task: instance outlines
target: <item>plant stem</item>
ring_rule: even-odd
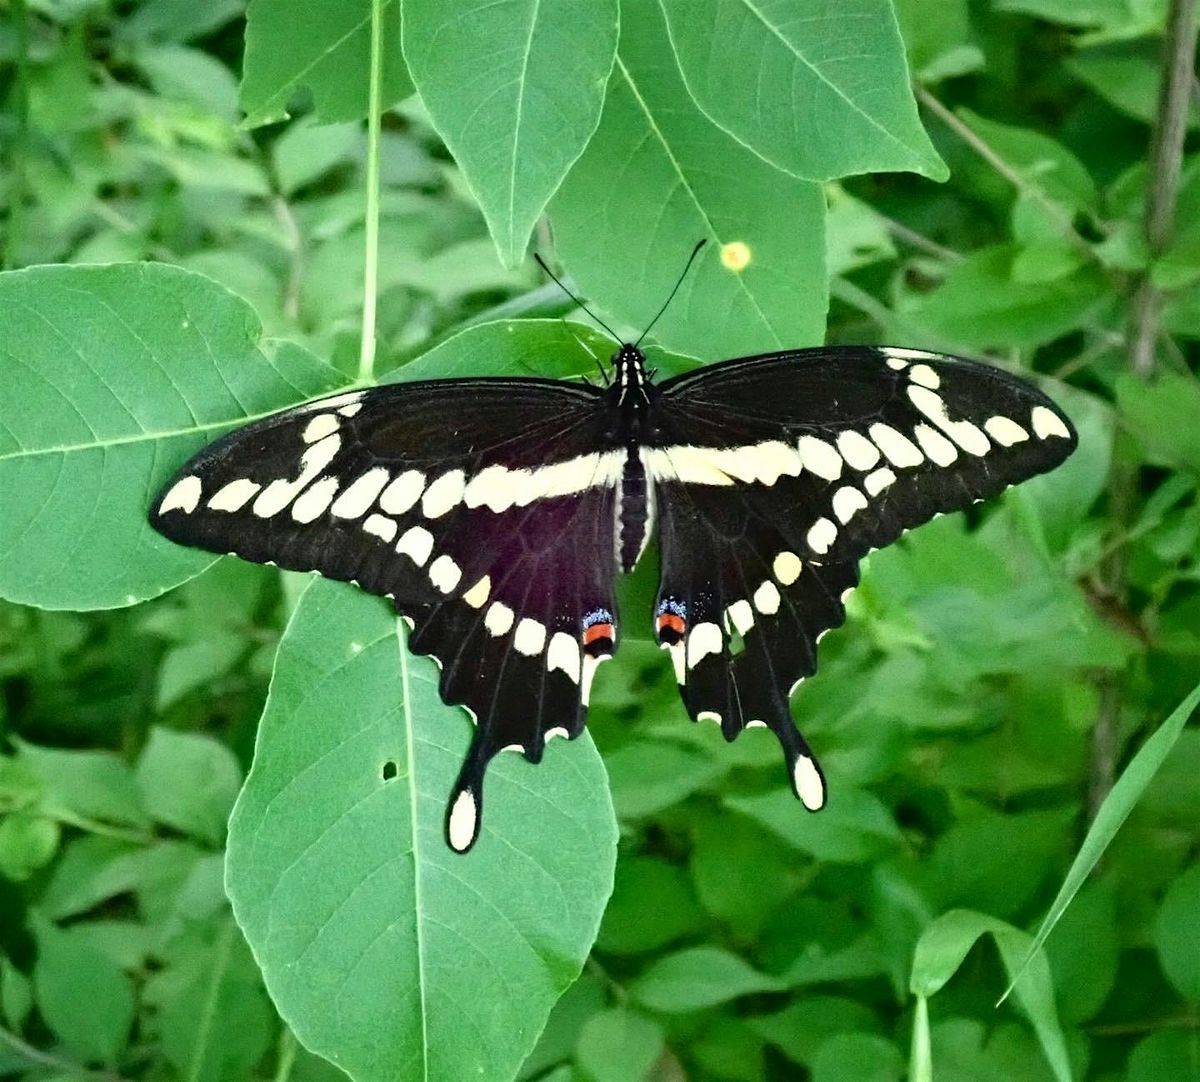
[[[1197,0],[1171,0],[1164,43],[1158,111],[1152,135],[1151,168],[1143,226],[1152,258],[1161,255],[1169,245],[1174,228],[1182,158],[1192,86],[1192,65],[1197,43]],[[1092,734],[1088,802],[1092,818],[1113,786],[1116,770],[1119,720],[1125,680],[1122,673],[1110,672],[1099,680],[1100,704]],[[1136,375],[1149,379],[1155,367],[1155,348],[1161,333],[1161,295],[1147,270],[1134,295],[1129,330],[1130,366]],[[1112,528],[1117,538],[1128,536],[1135,517],[1140,473],[1127,437],[1119,428],[1115,434],[1109,488]],[[1099,577],[1103,593],[1121,607],[1127,603],[1128,547],[1121,544],[1101,564]]]
[[[278,1049],[277,1066],[273,1082],[288,1082],[295,1062],[297,1047],[297,1041],[291,1029],[284,1023],[281,1029]]]
[[[1147,193],[1143,225],[1152,261],[1163,254],[1172,238],[1189,112],[1198,27],[1196,0],[1172,0],[1168,13],[1161,71],[1157,117],[1152,136],[1151,159],[1151,180]],[[1153,373],[1162,298],[1148,271],[1143,277],[1135,297],[1133,317],[1132,368],[1139,376],[1147,377]]]
[[[370,382],[374,376],[378,263],[380,164],[380,136],[382,105],[382,66],[383,0],[371,0],[371,33],[368,112],[367,121],[368,143],[366,191],[363,316],[358,378],[360,382]]]
[[[12,0],[12,15],[15,43],[16,91],[15,96],[16,130],[14,134],[13,158],[8,205],[9,213],[3,254],[3,265],[7,270],[19,266],[24,237],[25,203],[27,192],[26,170],[29,141],[29,21],[26,0]]]

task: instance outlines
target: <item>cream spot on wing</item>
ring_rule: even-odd
[[[868,502],[864,494],[858,489],[852,486],[843,486],[835,492],[832,501],[832,506],[835,516],[845,525],[859,511],[868,507]]]
[[[207,503],[209,510],[228,512],[235,512],[239,510],[261,489],[261,485],[247,478],[241,478],[225,484]]]
[[[309,523],[313,521],[328,509],[339,487],[339,479],[334,476],[326,476],[318,480],[297,498],[291,509],[291,515],[294,520],[301,523]]]
[[[336,415],[328,413],[322,413],[312,418],[305,427],[302,435],[303,441],[307,444],[314,443],[337,432],[340,427],[340,423]]]
[[[580,698],[582,705],[589,706],[590,693],[596,670],[601,663],[611,660],[613,654],[602,654],[597,656],[587,655],[583,656],[580,689]]]
[[[1007,447],[1017,443],[1027,441],[1029,436],[1025,429],[1014,421],[1007,417],[996,415],[984,421],[984,428],[988,435],[1002,446]]]
[[[901,358],[888,356],[886,359],[886,363],[889,368],[897,371],[905,369],[907,366],[907,362]]]
[[[772,615],[778,612],[781,601],[781,595],[773,582],[766,580],[755,590],[753,597],[754,607],[760,612],[766,615]]]
[[[686,683],[685,644],[681,641],[674,644],[662,643],[660,649],[668,650],[678,684],[682,687]]]
[[[802,571],[802,561],[795,553],[788,551],[780,551],[773,560],[772,571],[776,579],[785,586],[790,585],[798,579]]]
[[[837,536],[837,528],[833,522],[826,518],[820,518],[807,532],[806,541],[812,551],[822,555],[828,552],[836,540]]]
[[[421,499],[422,511],[426,518],[437,518],[446,514],[462,501],[465,487],[464,470],[456,469],[447,472],[431,483]]]
[[[914,434],[921,448],[931,461],[941,467],[949,466],[958,459],[958,448],[940,432],[928,425],[919,424],[914,427]]]
[[[503,636],[511,630],[515,618],[513,610],[501,602],[493,602],[489,607],[485,616],[484,625],[490,634],[495,637]]]
[[[896,474],[890,469],[885,467],[874,471],[866,476],[863,483],[868,494],[873,497],[877,495],[897,480]]]
[[[814,436],[801,436],[798,442],[798,448],[804,467],[813,473],[827,480],[835,480],[841,475],[843,460],[841,456],[833,446]]]
[[[709,654],[720,654],[723,647],[724,639],[721,629],[716,623],[703,622],[693,626],[686,639],[686,652],[687,668],[693,668]]]
[[[389,514],[402,515],[413,507],[420,497],[425,485],[425,475],[418,470],[409,470],[400,474],[384,489],[379,498],[380,507]]]
[[[173,510],[180,510],[187,514],[192,513],[196,508],[202,494],[202,483],[199,477],[195,475],[190,475],[177,482],[165,495],[157,512],[161,515]]]
[[[485,575],[472,587],[462,595],[462,600],[473,608],[480,609],[486,602],[490,594],[491,582],[489,575]]]
[[[390,474],[386,468],[376,467],[369,470],[357,478],[340,494],[331,507],[331,514],[336,517],[350,519],[360,517],[371,508],[389,480]]]
[[[750,602],[743,598],[734,602],[727,607],[725,611],[727,626],[731,626],[738,634],[744,636],[750,631],[754,624],[754,616]]]
[[[908,373],[910,380],[926,388],[936,390],[940,387],[940,377],[936,370],[925,364],[914,364]]]
[[[365,520],[363,524],[364,531],[380,538],[389,543],[395,539],[398,528],[397,523],[393,519],[377,514],[371,514]]]
[[[991,448],[991,443],[981,429],[968,420],[955,421],[950,419],[945,402],[942,397],[935,392],[923,387],[911,385],[907,389],[907,394],[913,405],[963,449],[974,456],[984,456]]]
[[[1039,405],[1033,408],[1031,415],[1031,422],[1034,432],[1041,440],[1053,436],[1070,439],[1070,431],[1059,416],[1047,407]]]
[[[936,360],[940,355],[924,350],[899,347],[881,347],[881,351],[889,358],[904,361]]]
[[[461,578],[461,568],[450,556],[442,554],[430,565],[428,573],[431,583],[444,594],[449,594],[456,588]]]
[[[748,721],[744,724],[746,729],[759,728],[768,728],[766,722],[759,719],[753,719]]]
[[[362,407],[361,402],[357,402],[343,406],[338,409],[338,413],[344,417],[351,418],[357,415],[360,411]]]
[[[459,852],[464,852],[470,847],[475,837],[477,822],[477,807],[473,794],[468,790],[464,790],[457,797],[451,811],[448,826],[448,839],[452,848]]]
[[[546,656],[547,671],[552,672],[559,668],[577,685],[581,677],[581,656],[578,641],[571,635],[560,631],[551,636]]]
[[[864,472],[871,469],[880,461],[880,451],[876,446],[858,431],[848,430],[837,436],[837,447],[845,461],[853,468]]]
[[[400,538],[396,547],[397,553],[407,555],[419,566],[423,566],[431,554],[433,545],[433,536],[428,530],[419,526],[414,526],[407,530]]]
[[[545,646],[547,634],[547,627],[539,621],[527,617],[521,619],[516,628],[513,644],[515,650],[528,656],[535,656],[540,654]]]
[[[817,767],[811,758],[805,755],[799,755],[793,767],[793,779],[798,796],[805,807],[811,811],[821,810],[825,802],[825,786]]]
[[[870,426],[869,435],[892,465],[903,468],[919,466],[925,460],[919,449],[905,436],[894,428],[880,421]]]
[[[353,391],[313,401],[305,404],[298,408],[302,411],[307,412],[332,409],[345,405],[357,403],[363,398],[365,391]]]
[[[321,474],[337,455],[341,445],[341,437],[335,434],[326,437],[308,447],[301,457],[301,472],[295,480],[277,479],[271,482],[258,496],[252,506],[253,513],[258,517],[267,518],[279,513],[293,501],[309,483]]]
[[[563,727],[552,727],[545,732],[544,741],[547,744],[556,738],[560,738],[569,739],[569,733],[567,729]]]
[[[720,725],[722,722],[721,714],[717,712],[708,710],[702,710],[697,713],[696,721],[710,721]]]

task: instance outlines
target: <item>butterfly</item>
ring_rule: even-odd
[[[614,586],[656,536],[662,570],[652,630],[670,660],[689,717],[718,723],[726,740],[763,725],[779,738],[791,787],[805,808],[816,811],[827,801],[824,773],[790,715],[789,696],[817,667],[817,642],[845,619],[844,599],[859,581],[859,559],[941,512],[957,511],[1060,464],[1077,445],[1075,429],[1053,401],[1029,383],[988,365],[916,349],[852,346],[801,349],[723,361],[658,382],[638,344],[625,343],[612,355],[605,385],[534,378],[465,378],[414,382],[339,393],[291,408],[232,432],[199,453],[167,484],[149,511],[152,527],[178,543],[345,580],[390,600],[410,628],[409,649],[436,659],[443,701],[465,707],[475,722],[474,737],[448,802],[444,827],[450,848],[466,853],[481,834],[484,773],[497,752],[515,749],[536,764],[550,739],[582,734],[596,670],[613,656],[622,632]]]

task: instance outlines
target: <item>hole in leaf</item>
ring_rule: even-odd
[[[383,764],[382,771],[382,777],[384,781],[389,781],[393,779],[397,776],[398,770],[396,763],[392,760],[388,760]]]

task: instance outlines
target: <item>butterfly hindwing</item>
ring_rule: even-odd
[[[391,386],[337,395],[292,409],[232,433],[193,458],[167,487],[150,514],[155,529],[182,543],[349,581],[391,600],[412,625],[411,648],[437,659],[443,700],[468,707],[477,725],[472,747],[450,803],[446,828],[453,848],[468,849],[479,833],[484,770],[497,751],[513,748],[536,762],[552,735],[576,736],[582,731],[591,676],[615,645],[614,499],[622,455],[603,448],[603,425],[593,388],[541,380],[463,380]]]

